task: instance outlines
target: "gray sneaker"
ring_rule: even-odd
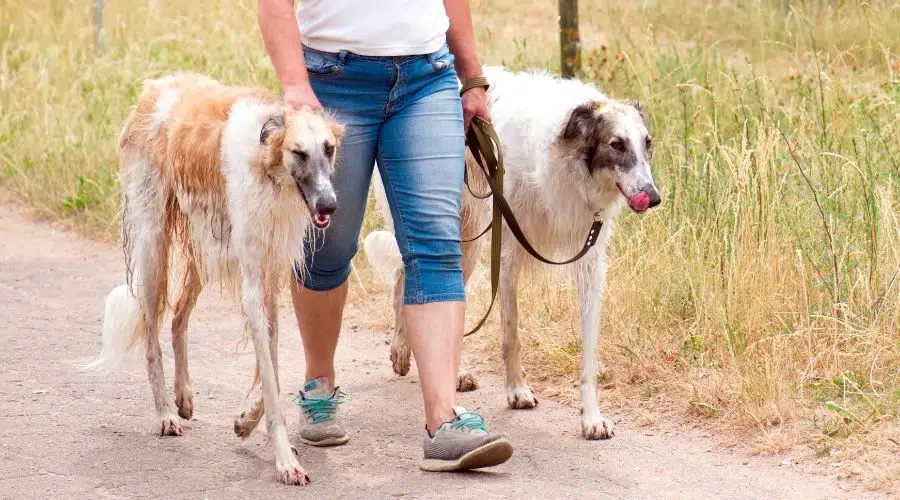
[[[448,422],[443,423],[432,437],[427,430],[424,442],[424,458],[420,465],[421,469],[428,471],[447,472],[475,469],[502,464],[510,458],[513,452],[511,441],[503,434],[488,432],[483,419],[480,415],[458,406],[453,408],[455,418]]]
[[[300,440],[306,444],[322,447],[340,445],[348,441],[349,437],[338,415],[338,405],[344,402],[346,395],[337,388],[332,390],[326,377],[320,377],[306,383],[296,399],[297,404],[300,409]]]

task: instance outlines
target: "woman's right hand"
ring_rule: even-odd
[[[315,109],[322,107],[310,85],[307,84],[288,87],[284,88],[284,101],[295,109],[299,109],[304,106],[308,106]]]

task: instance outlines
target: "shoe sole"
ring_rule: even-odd
[[[301,437],[300,441],[305,444],[318,447],[326,447],[337,446],[342,445],[348,442],[350,438],[349,435],[347,435],[340,437],[328,438],[323,440],[317,441],[313,441],[305,439]]]
[[[419,464],[422,470],[434,472],[449,472],[470,470],[494,466],[504,463],[512,456],[513,450],[511,442],[507,438],[502,438],[491,442],[467,453],[456,460],[425,459]]]

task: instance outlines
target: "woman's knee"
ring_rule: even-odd
[[[351,262],[358,250],[358,244],[356,238],[335,238],[329,239],[327,233],[322,242],[312,238],[306,248],[306,257],[304,262],[295,264],[295,277],[304,288],[317,291],[327,291],[337,288],[347,280],[351,271]]]

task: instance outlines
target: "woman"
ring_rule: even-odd
[[[488,432],[482,416],[455,405],[458,364],[463,336],[465,299],[460,259],[459,208],[464,169],[464,133],[474,115],[489,120],[484,87],[476,87],[459,96],[458,78],[464,82],[481,76],[468,0],[302,0],[294,13],[293,0],[259,0],[259,24],[266,47],[283,87],[285,101],[292,106],[324,106],[346,125],[335,182],[339,205],[329,229],[307,253],[306,270],[291,291],[306,358],[306,382],[300,394],[302,442],[319,446],[342,444],[350,439],[337,414],[342,395],[335,387],[334,356],[342,319],[351,259],[355,255],[371,177],[376,159],[395,223],[395,232],[405,266],[405,326],[420,378],[426,417],[423,470],[450,471],[497,465],[507,460],[513,449],[505,435]]]

